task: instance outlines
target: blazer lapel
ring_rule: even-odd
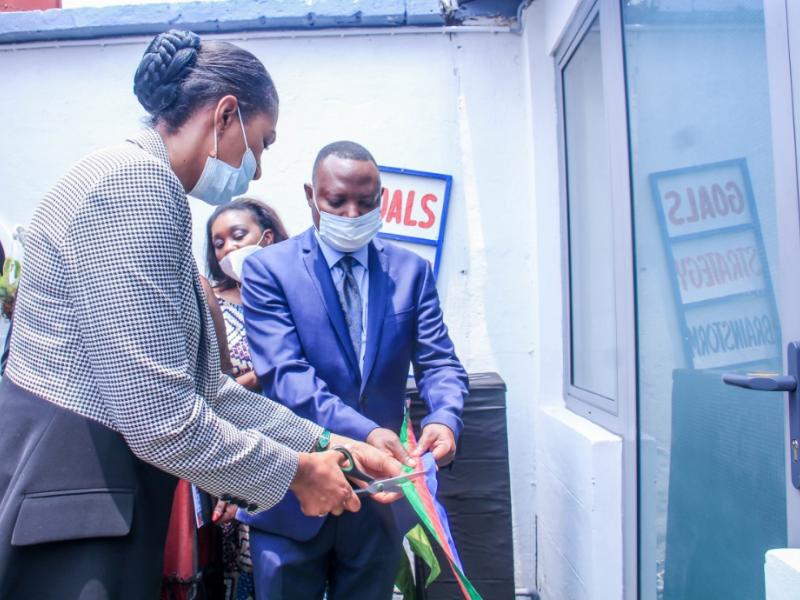
[[[355,373],[360,374],[358,362],[348,331],[345,319],[331,275],[328,265],[313,234],[313,229],[309,229],[306,235],[306,242],[303,249],[303,260],[309,275],[322,300],[332,325],[343,348],[349,362]]]
[[[377,240],[370,245],[369,252],[369,292],[366,345],[362,381],[362,391],[368,379],[374,364],[382,332],[387,301],[386,296],[389,281],[388,270],[388,259],[383,251],[383,247]]]

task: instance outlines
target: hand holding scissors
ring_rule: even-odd
[[[340,464],[342,470],[348,478],[367,484],[354,491],[357,495],[370,494],[378,501],[386,503],[394,501],[402,495],[402,486],[407,483],[424,475],[421,471],[403,473],[387,478],[377,479],[363,472],[358,466],[350,450],[343,446],[337,446],[332,449],[342,454],[346,461]]]

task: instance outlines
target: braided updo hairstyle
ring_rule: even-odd
[[[227,94],[237,97],[244,120],[261,111],[276,117],[279,100],[276,88],[264,65],[251,53],[232,44],[221,41],[202,41],[196,33],[183,30],[170,30],[155,37],[145,51],[134,78],[134,92],[140,102],[150,115],[150,126],[165,123],[170,133],[174,133],[199,109],[216,102]]]

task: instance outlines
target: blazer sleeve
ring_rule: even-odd
[[[222,375],[219,391],[214,407],[215,412],[221,417],[244,429],[251,428],[259,431],[271,439],[299,452],[311,452],[322,432],[322,427],[297,415],[289,409],[265,396],[246,389],[229,376]]]
[[[331,393],[326,383],[316,376],[315,370],[305,356],[284,291],[266,266],[255,255],[247,258],[244,264],[242,294],[248,343],[255,370],[260,379],[265,394],[280,401],[299,415],[309,419],[336,433],[362,441],[379,425],[343,402],[339,397]]]
[[[422,427],[431,423],[444,424],[450,428],[458,440],[463,426],[461,416],[464,402],[468,396],[468,377],[457,356],[444,321],[439,299],[430,265],[426,262],[424,266],[424,273],[417,304],[417,327],[413,361],[414,373],[420,395],[430,412],[421,423]]]
[[[214,400],[198,395],[192,368],[197,347],[184,313],[187,295],[185,258],[188,229],[179,226],[178,202],[185,201],[176,179],[167,166],[142,160],[118,167],[95,186],[70,222],[62,251],[71,298],[95,384],[106,405],[115,429],[120,432],[135,455],[163,470],[190,481],[215,495],[234,494],[250,502],[252,510],[269,508],[283,497],[296,473],[298,461],[296,451],[276,440],[294,440],[294,448],[310,448],[315,442],[318,429],[298,419],[278,405],[263,399],[260,407],[271,438],[255,428],[241,429],[234,424],[238,419],[233,409],[223,419],[212,407]]]

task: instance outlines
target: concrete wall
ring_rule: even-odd
[[[302,190],[318,148],[334,139],[349,138],[367,145],[382,164],[453,174],[454,183],[439,285],[447,320],[459,354],[470,371],[498,371],[508,383],[509,427],[517,580],[518,586],[535,586],[535,419],[540,355],[536,322],[540,315],[536,291],[537,258],[542,242],[537,240],[533,187],[530,105],[523,37],[511,34],[386,31],[365,35],[363,29],[354,35],[272,34],[240,41],[264,61],[276,81],[282,100],[277,142],[263,158],[264,178],[251,186],[251,193],[274,204],[293,234],[311,225]],[[74,161],[94,149],[118,142],[138,130],[143,113],[131,91],[132,77],[147,39],[125,39],[32,46],[0,46],[0,103],[9,115],[2,136],[0,224],[27,223],[40,197]],[[210,209],[199,203],[193,205],[195,255],[202,261],[204,223]],[[540,200],[555,207],[555,194]],[[557,232],[547,232],[546,244],[557,238]],[[558,322],[558,312],[546,316]]]
[[[619,542],[621,527],[621,445],[618,437],[564,408],[544,407],[539,416],[539,438],[537,446],[539,561],[539,589],[544,599],[609,600],[622,598],[622,554]]]
[[[797,597],[800,586],[800,549],[780,549],[767,552],[765,560],[766,600],[793,600]]]

